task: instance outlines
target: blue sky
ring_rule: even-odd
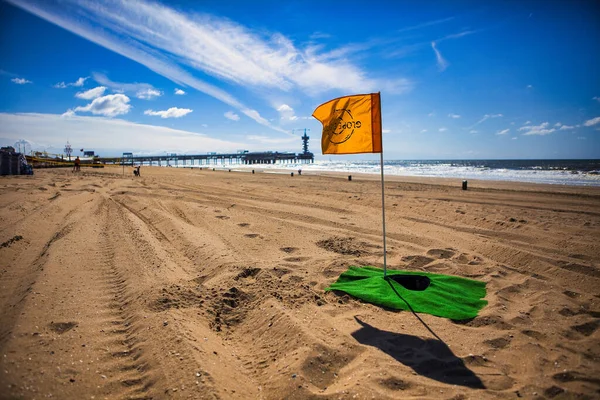
[[[301,133],[309,128],[310,149],[320,158],[321,124],[310,115],[318,105],[338,96],[381,91],[385,159],[543,158],[600,158],[600,21],[597,4],[592,1],[336,1],[168,1],[42,1],[0,0],[0,145],[27,143],[27,147],[59,154],[68,140],[75,149],[86,148],[107,156],[129,151],[139,154],[230,152],[245,149],[253,151],[301,151]],[[373,159],[374,155],[357,155],[352,158]]]

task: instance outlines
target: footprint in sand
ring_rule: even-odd
[[[250,238],[255,238],[260,236],[259,234],[253,233],[249,233],[251,234],[246,234],[243,236]]]
[[[224,220],[229,219],[230,217],[222,215],[218,215],[218,216],[215,217],[222,220]]]
[[[280,250],[286,253],[292,253],[298,250],[297,248],[293,247],[282,247],[284,248],[280,248]]]
[[[427,253],[427,255],[438,259],[448,259],[454,256],[455,252],[451,249],[430,249]]]
[[[407,262],[407,266],[413,268],[419,268],[423,267],[432,262],[436,260],[433,258],[423,256],[419,255],[413,255],[411,256],[406,256],[401,258],[402,261]]]
[[[498,338],[484,341],[484,343],[490,346],[495,349],[502,349],[506,347],[510,344],[511,340],[510,338],[502,337]]]
[[[301,262],[306,261],[310,258],[308,257],[287,257],[289,258],[285,258],[284,261],[291,262]]]
[[[243,227],[247,227],[251,224],[247,223],[239,223],[238,226]]]
[[[72,329],[77,326],[77,322],[52,322],[49,324],[49,328],[54,332],[59,333],[57,334],[62,334]]]

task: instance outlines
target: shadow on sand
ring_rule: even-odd
[[[462,359],[458,358],[443,341],[436,339],[424,339],[414,336],[381,330],[370,325],[355,317],[355,320],[363,327],[351,334],[359,343],[375,347],[388,354],[403,364],[411,368],[417,373],[426,377],[448,384],[464,386],[477,389],[482,389],[486,387],[476,374],[466,367]]]

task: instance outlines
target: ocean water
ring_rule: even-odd
[[[390,160],[384,161],[384,175],[428,177],[506,181],[582,186],[600,186],[600,160],[594,160]],[[354,161],[332,160],[318,160],[311,164],[287,164],[223,165],[219,164],[210,167],[220,168],[224,167],[236,170],[244,170],[253,169],[267,172],[271,170],[283,170],[296,171],[301,168],[303,172],[331,172],[380,174],[380,161]]]

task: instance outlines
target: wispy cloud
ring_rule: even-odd
[[[400,28],[402,29],[395,31],[399,33],[403,32],[421,29],[427,27],[444,23],[450,21],[454,19],[454,17],[450,17],[442,19],[436,20],[435,20],[419,24],[414,26],[404,28]]]
[[[130,83],[116,82],[109,79],[105,74],[94,72],[92,75],[95,81],[100,84],[110,88],[114,91],[121,93],[129,93],[140,99],[146,99],[146,100],[161,96],[163,93],[159,90],[155,88],[150,84],[146,83],[137,83],[139,82]]]
[[[578,126],[575,126],[563,125],[559,127],[559,130],[571,130],[576,128]]]
[[[142,1],[131,2],[127,1],[102,4],[69,0],[59,3],[42,1],[31,3],[20,0],[8,0],[13,4],[106,48],[133,60],[176,83],[183,84],[205,93],[227,104],[261,124],[283,132],[280,128],[273,126],[255,110],[249,108],[229,93],[192,75],[184,67],[200,71],[222,81],[251,89],[256,88],[287,91],[296,89],[309,93],[319,93],[333,89],[347,92],[359,92],[375,90],[390,84],[398,90],[405,90],[409,88],[405,81],[381,81],[369,77],[368,72],[355,65],[346,57],[323,59],[319,53],[310,53],[296,46],[293,41],[279,33],[257,32],[230,20],[207,14],[189,15],[158,3]]]
[[[461,118],[461,116],[457,114],[450,113],[449,115],[448,113],[448,117],[450,118],[457,119]]]
[[[600,97],[596,96],[592,98],[592,100],[596,100],[596,101],[600,102]]]
[[[193,154],[205,153],[207,148],[218,152],[233,152],[241,148],[257,150],[261,147],[237,142],[220,140],[199,132],[193,132],[146,124],[139,124],[119,119],[75,115],[67,118],[55,114],[11,113],[0,113],[0,137],[16,141],[24,138],[36,143],[35,148],[55,148],[57,152],[61,152],[64,145],[64,137],[71,137],[74,145],[81,145],[117,155],[125,149],[135,152],[144,152],[148,154],[157,154],[157,148],[171,152]]]
[[[75,97],[82,99],[89,100],[102,96],[107,88],[103,86],[100,86],[95,88],[87,90],[88,91],[80,92],[76,93]]]
[[[90,112],[95,115],[100,115],[108,117],[113,117],[128,113],[131,108],[130,100],[126,95],[120,94],[114,94],[96,98],[92,102],[85,106],[76,107],[72,112],[68,111],[64,114],[72,116],[74,112]]]
[[[443,132],[447,131],[447,128],[445,127],[441,127],[443,128],[439,128],[438,132],[439,130],[439,132]]]
[[[590,119],[585,121],[583,125],[587,127],[593,126],[600,123],[600,117],[595,117],[597,118]]]
[[[12,82],[20,85],[32,83],[33,82],[23,78],[14,78],[10,80],[12,81]]]
[[[499,131],[495,134],[499,135],[503,135],[507,134],[510,130],[511,129],[506,129]]]
[[[433,49],[435,54],[438,67],[439,71],[443,71],[448,67],[448,63],[443,57],[439,51],[436,46],[436,42],[432,40],[431,44],[432,48]]]
[[[150,109],[144,112],[145,115],[155,116],[159,116],[162,118],[179,118],[184,116],[194,111],[193,110],[184,108],[171,107],[167,110],[159,111],[154,111]]]
[[[277,145],[286,144],[296,143],[298,139],[296,137],[284,138],[272,138],[267,136],[259,135],[249,135],[245,137],[247,140],[261,144]]]
[[[471,128],[484,122],[489,119],[503,117],[503,114],[485,114],[482,118],[470,127]]]
[[[174,94],[177,95],[184,95],[187,93],[184,90],[177,88],[174,90]]]
[[[227,119],[229,119],[233,121],[239,121],[240,118],[239,115],[231,111],[227,111],[224,115]]]
[[[87,79],[89,79],[89,77],[80,77],[74,82],[70,83],[60,82],[52,86],[55,88],[66,88],[71,86],[74,87],[82,87]]]
[[[439,70],[443,72],[449,65],[448,61],[443,57],[437,46],[440,42],[452,39],[456,39],[478,32],[474,30],[468,30],[457,33],[448,35],[436,40],[431,42],[431,46],[435,54],[438,67]]]

